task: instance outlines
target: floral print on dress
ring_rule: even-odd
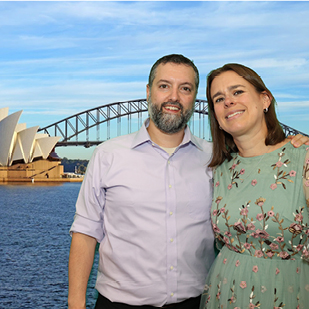
[[[261,281],[262,276],[266,274],[262,266],[272,260],[275,262],[274,267],[270,272],[271,280],[290,281],[286,276],[285,261],[303,261],[304,265],[309,265],[309,230],[308,210],[309,204],[297,204],[291,199],[287,207],[291,207],[291,212],[282,208],[289,196],[293,194],[296,183],[299,187],[299,179],[302,175],[304,179],[304,188],[309,182],[309,158],[305,162],[302,171],[287,146],[260,159],[261,165],[257,166],[254,160],[248,160],[243,164],[244,159],[236,155],[223,168],[217,169],[214,173],[215,185],[214,196],[211,213],[212,224],[218,248],[226,247],[218,254],[221,264],[216,265],[216,272],[211,275],[207,287],[203,293],[203,303],[200,308],[227,308],[232,309],[241,308],[290,308],[295,309],[306,308],[300,297],[299,287],[290,284],[284,291],[275,286],[269,287],[268,282]],[[297,283],[303,271],[303,267],[295,267],[293,277]],[[287,305],[284,294],[290,294],[293,299],[293,306]],[[228,288],[223,283],[223,275],[231,273]],[[279,191],[283,198],[288,193],[287,198],[281,202],[275,201]],[[271,299],[268,307],[262,302],[266,294]],[[261,195],[253,197],[257,191]],[[243,274],[251,272],[249,277]],[[240,255],[240,259],[233,255]],[[234,197],[231,203],[230,196]],[[256,285],[257,282],[265,284]]]
[[[223,197],[218,197],[217,209],[213,210],[213,228],[215,232],[215,236],[217,240],[225,244],[228,248],[240,253],[248,253],[252,256],[260,258],[268,258],[272,259],[274,256],[279,257],[284,260],[293,258],[296,254],[303,255],[303,258],[309,258],[309,251],[305,249],[308,244],[309,228],[308,223],[303,222],[303,218],[304,207],[297,209],[294,214],[294,222],[285,226],[285,219],[280,216],[279,211],[275,214],[273,205],[269,211],[265,211],[264,206],[267,202],[266,198],[260,197],[254,203],[260,210],[256,217],[256,221],[252,221],[249,211],[250,205],[250,200],[246,205],[242,205],[239,212],[240,216],[237,222],[230,222],[229,211],[226,206],[220,209],[220,203]],[[267,232],[268,226],[268,220],[272,221],[277,225],[278,231],[277,237],[272,236]],[[218,227],[218,221],[221,216],[228,230],[222,233]],[[284,241],[287,233],[293,234],[288,236],[290,240],[288,244]],[[241,241],[240,235],[246,234],[245,242]],[[236,238],[232,237],[231,228],[236,232]],[[255,243],[257,239],[259,246]]]
[[[307,156],[303,170],[303,176],[305,189],[307,193],[306,198],[306,204],[309,209],[309,156]],[[309,150],[309,147],[306,149]]]
[[[236,158],[238,157],[236,156],[233,161],[235,161],[229,169],[232,174],[231,177],[231,182],[228,186],[229,191],[232,187],[234,184],[237,188],[238,186],[237,180],[243,181],[242,180],[244,179],[240,178],[240,175],[243,175],[245,172],[244,168],[239,171],[235,170],[238,165],[240,164],[240,160]]]
[[[278,185],[282,185],[283,188],[286,189],[286,184],[282,181],[286,180],[289,182],[293,183],[293,180],[289,178],[296,176],[296,172],[294,170],[288,171],[290,172],[284,171],[284,168],[287,168],[290,161],[291,160],[287,159],[283,161],[283,159],[285,155],[284,150],[285,152],[285,148],[283,148],[281,152],[278,154],[279,158],[277,162],[271,166],[276,173],[274,176],[275,180],[275,183],[271,184],[271,189],[274,190],[276,189]]]

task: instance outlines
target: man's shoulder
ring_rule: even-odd
[[[194,144],[203,151],[209,153],[213,152],[212,151],[212,142],[206,140],[201,138],[194,135],[193,134],[191,139]]]
[[[116,137],[113,138],[103,142],[96,147],[96,151],[99,152],[111,152],[118,149],[131,149],[133,141],[137,133],[138,132],[133,132],[135,133],[132,133]]]

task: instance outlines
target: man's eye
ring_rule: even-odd
[[[159,88],[163,88],[163,89],[167,88],[167,85],[165,84],[163,84],[159,86]]]
[[[187,87],[183,87],[183,90],[187,92],[191,92],[191,88]]]

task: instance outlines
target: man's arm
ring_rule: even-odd
[[[97,240],[95,238],[79,233],[73,233],[71,243],[69,259],[69,271],[68,269],[69,277],[68,307],[70,309],[86,309],[86,293],[89,276],[92,268]]]
[[[291,144],[292,142],[293,146],[297,148],[298,147],[304,144],[307,145],[309,145],[309,137],[299,134],[295,135],[297,136],[288,136],[289,139],[291,139]]]

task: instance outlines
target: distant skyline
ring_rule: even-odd
[[[20,121],[27,123],[27,127],[38,125],[43,127],[85,110],[109,103],[145,98],[148,75],[152,64],[161,56],[172,53],[181,53],[194,61],[200,71],[200,86],[197,99],[205,99],[205,81],[209,71],[229,62],[238,62],[253,68],[262,78],[277,100],[277,110],[279,121],[298,130],[309,134],[309,19],[309,2],[305,1],[226,1],[109,1],[89,1],[85,2],[51,1],[0,1],[0,107],[9,107],[9,114],[23,109]],[[85,149],[81,147],[62,147],[56,149],[59,156],[74,159],[89,159],[95,147]]]

